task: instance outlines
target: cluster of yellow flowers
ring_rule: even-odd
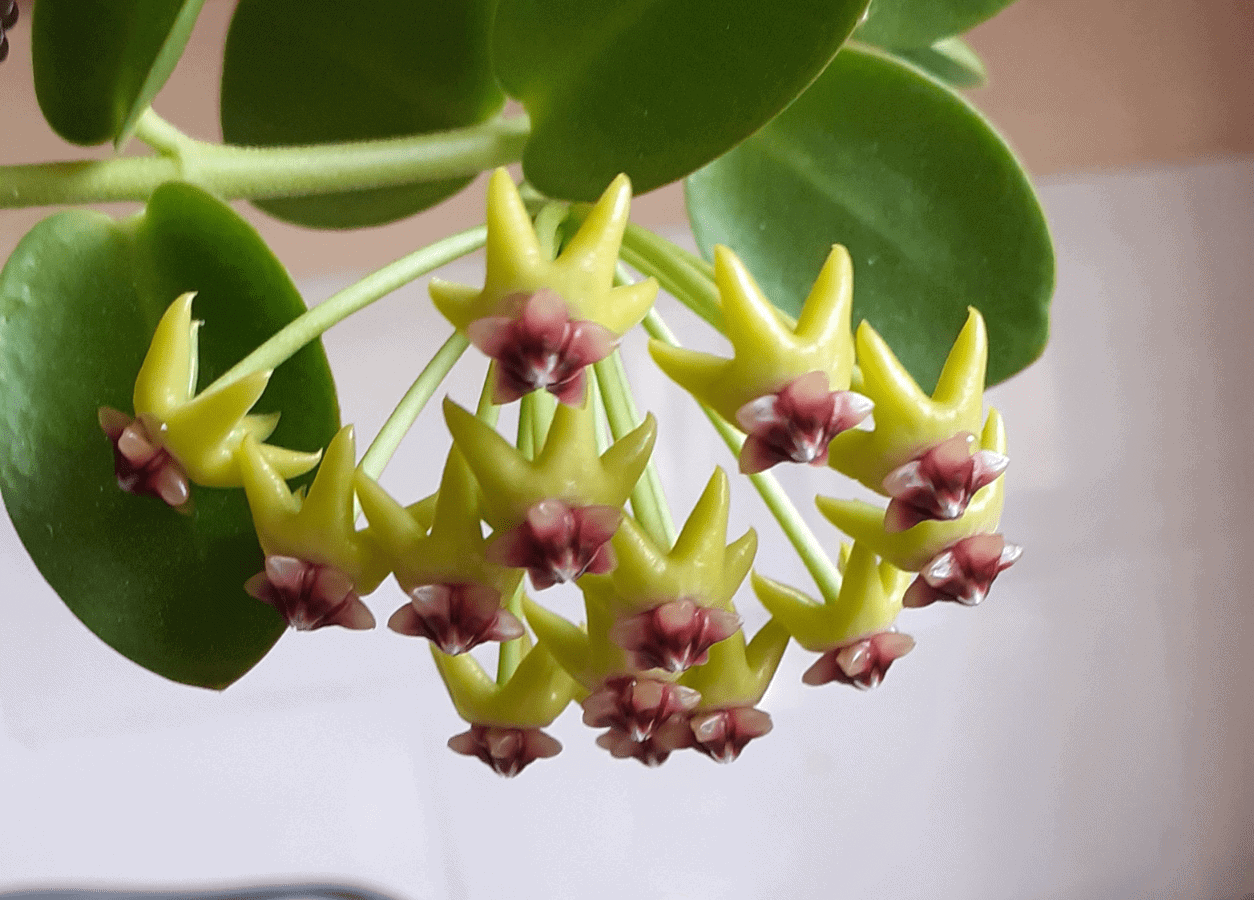
[[[997,534],[1007,444],[1000,414],[982,406],[987,348],[983,319],[972,309],[931,397],[925,395],[868,322],[851,332],[853,270],[845,248],[834,247],[796,321],[771,306],[732,250],[716,247],[714,274],[724,332],[734,350],[729,360],[653,340],[650,354],[672,379],[746,435],[738,465],[750,475],[782,462],[825,464],[890,498],[886,508],[820,497],[819,508],[854,541],[841,547],[836,592],[819,600],[754,573],[751,586],[772,618],[748,641],[732,600],[752,567],[758,537],[751,530],[728,544],[729,484],[718,467],[672,544],[624,509],[649,463],[658,432],[651,416],[611,440],[597,415],[597,391],[586,375],[653,306],[656,281],[613,286],[631,195],[628,179],[618,177],[557,255],[547,252],[512,180],[502,169],[490,178],[486,279],[481,289],[433,281],[430,291],[438,310],[490,358],[494,404],[530,398],[515,447],[495,431],[495,407],[485,402],[475,415],[447,399],[443,412],[453,442],[436,494],[405,507],[356,465],[353,430],[343,427],[322,457],[266,444],[278,417],[250,415],[271,374],[259,372],[197,396],[197,330],[190,293],[176,300],[162,318],[136,382],[133,416],[102,408],[101,423],[114,443],[119,484],[184,509],[190,501],[189,483],[245,489],[266,562],[245,588],[299,628],[372,628],[376,622],[362,599],[392,573],[408,600],[388,621],[398,633],[426,638],[458,712],[471,726],[449,744],[509,775],[561,748],[542,730],[576,699],[589,726],[607,729],[598,742],[615,755],[657,765],[677,749],[694,748],[725,762],[770,728],[770,717],[757,709],[790,639],[821,655],[803,680],[873,687],[914,642],[893,627],[902,608],[946,599],[974,606],[1020,551]],[[576,625],[524,595],[526,575],[536,592],[570,580],[584,593],[586,622]],[[486,640],[501,643],[498,677],[490,676],[467,651]],[[286,481],[318,466],[309,490],[291,491]],[[356,529],[356,497],[369,524]],[[539,402],[540,389],[560,402]]]

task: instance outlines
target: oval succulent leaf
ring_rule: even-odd
[[[17,532],[39,570],[75,614],[104,641],[131,660],[169,679],[219,689],[239,678],[266,653],[285,628],[277,612],[246,594],[242,586],[263,564],[243,491],[193,488],[193,515],[181,515],[156,499],[126,493],[117,486],[109,444],[96,421],[98,406],[131,410],[133,384],[160,316],[182,291],[198,291],[192,314],[202,320],[199,382],[202,388],[305,308],[283,268],[248,225],[225,206],[193,187],[172,184],[157,189],[142,215],[120,222],[90,211],[64,211],[41,222],[22,241],[0,274],[0,490]],[[338,413],[330,371],[321,347],[315,342],[277,369],[255,411],[283,413],[271,441],[294,449],[320,450],[337,430]]]
[[[493,33],[494,68],[507,93],[524,103],[533,127],[523,160],[526,178],[543,193],[566,199],[593,201],[617,174],[628,173],[637,193],[675,181],[720,155],[758,129],[794,99],[826,65],[857,22],[867,0],[687,0],[500,0]]]
[[[221,94],[221,121],[226,142],[251,146],[306,145],[407,136],[444,130],[481,122],[501,109],[504,98],[494,79],[489,63],[489,34],[493,8],[491,0],[451,2],[392,0],[348,6],[340,0],[241,0],[234,14],[227,40]],[[461,178],[417,185],[262,201],[256,205],[279,218],[315,228],[354,228],[380,224],[402,218],[429,207],[462,189],[471,179]]]
[[[32,59],[37,100],[47,121],[60,136],[74,144],[91,145],[112,141],[119,147],[128,139],[138,119],[168,78],[180,58],[204,0],[115,0],[85,4],[82,0],[42,0],[32,8]]]
[[[853,35],[856,40],[882,47],[894,49],[927,47],[943,38],[964,32],[990,18],[1012,3],[1014,0],[872,0],[868,15]]]
[[[930,392],[970,305],[980,309],[988,325],[990,345],[989,384],[1001,381],[1034,361],[1048,338],[1048,306],[1053,287],[1054,256],[1047,224],[1027,177],[1009,148],[975,110],[949,89],[906,64],[875,51],[846,47],[810,89],[770,125],[687,180],[687,204],[696,241],[707,256],[717,242],[734,248],[771,301],[794,316],[833,243],[847,246],[854,264],[854,323],[869,319],[921,385]]]

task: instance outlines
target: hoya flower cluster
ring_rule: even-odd
[[[753,568],[758,535],[731,526],[729,477],[717,466],[676,537],[653,481],[650,458],[659,434],[653,416],[626,421],[633,404],[619,379],[618,342],[650,313],[657,293],[655,279],[623,284],[615,276],[632,193],[626,177],[617,178],[556,254],[546,229],[532,219],[506,171],[490,178],[485,280],[481,289],[433,281],[432,300],[458,333],[490,359],[484,396],[476,405],[445,399],[441,413],[452,442],[435,495],[409,503],[394,498],[356,460],[353,430],[344,427],[320,458],[266,444],[277,417],[250,414],[271,373],[257,372],[196,395],[198,324],[191,319],[193,294],[178,298],[162,318],[136,382],[132,415],[102,408],[100,422],[113,444],[119,485],[187,511],[191,484],[245,490],[264,557],[263,569],[243,587],[301,631],[331,625],[370,630],[377,623],[364,601],[392,573],[403,595],[387,626],[400,635],[426,641],[458,714],[469,726],[449,746],[509,776],[561,749],[544,730],[573,702],[611,755],[658,766],[676,751],[693,749],[725,763],[772,728],[769,714],[758,707],[791,639],[819,656],[802,680],[873,688],[915,642],[895,627],[902,609],[946,600],[973,607],[1020,551],[997,534],[1007,457],[1002,417],[982,408],[987,346],[983,319],[972,309],[931,397],[924,394],[868,322],[851,331],[853,270],[845,248],[834,246],[796,321],[773,308],[732,250],[716,247],[714,277],[730,359],[686,350],[661,337],[651,342],[651,355],[670,378],[743,434],[739,471],[763,480],[778,463],[826,465],[889,498],[885,507],[820,496],[819,509],[853,540],[841,546],[832,586],[818,598],[754,572],[750,586],[771,617],[754,635],[746,635],[734,601]],[[574,582],[584,601],[585,621],[572,623],[546,603],[547,591]],[[488,641],[500,645],[497,672],[489,674],[468,651]],[[518,403],[515,442],[497,429],[499,407]],[[310,488],[294,493],[286,482],[319,465]]]

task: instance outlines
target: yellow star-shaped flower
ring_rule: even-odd
[[[257,439],[261,456],[284,478],[293,478],[308,471],[318,463],[321,454],[299,452],[261,443],[276,429],[280,414],[247,415],[265,390],[272,371],[256,372],[212,391],[195,396],[198,368],[198,331],[201,323],[192,321],[191,312],[194,293],[187,293],[178,298],[162,316],[134,385],[133,404],[136,419],[146,424],[149,439],[166,450],[175,459],[192,482],[209,487],[225,488],[242,486],[242,477],[237,451],[247,434]]]
[[[606,578],[613,591],[609,598],[619,606],[618,613],[636,613],[653,608],[666,601],[685,598],[701,608],[732,610],[731,600],[750,569],[756,551],[757,537],[753,528],[728,546],[726,538],[729,509],[729,484],[723,469],[717,468],[684,525],[673,547],[667,551],[659,547],[631,518],[626,517],[611,542],[618,564],[609,575],[584,576],[580,583]]]
[[[961,432],[977,434],[983,421],[982,401],[988,353],[985,325],[981,314],[973,307],[948,356],[932,396],[928,397],[868,321],[859,326],[856,337],[856,356],[861,378],[860,391],[874,402],[872,431],[850,430],[837,435],[830,444],[828,462],[834,468],[874,490],[884,494],[883,480],[893,469]]]
[[[491,427],[447,398],[442,408],[452,437],[481,485],[485,519],[497,530],[521,523],[530,507],[545,499],[561,500],[572,506],[623,506],[646,467],[654,445],[656,430],[655,418],[648,414],[643,423],[609,447],[601,456],[598,450],[593,402],[589,389],[583,407],[557,406],[545,442],[533,460],[527,459]]]
[[[854,347],[850,327],[853,281],[851,257],[843,246],[834,245],[795,323],[791,321],[768,301],[744,265],[728,247],[715,246],[715,279],[719,294],[725,332],[733,347],[733,358],[728,359],[675,347],[655,339],[648,344],[651,355],[664,372],[673,380],[735,425],[740,407],[755,398],[773,394],[798,377],[817,371],[824,372],[830,392],[849,389],[854,359]]]
[[[517,571],[496,566],[486,561],[476,483],[464,457],[457,448],[452,448],[443,472],[435,507],[423,502],[405,509],[375,481],[360,470],[355,475],[355,487],[374,536],[405,593],[426,585],[463,583],[487,585],[506,597],[516,589],[522,575]]]
[[[904,531],[889,532],[884,528],[885,511],[858,500],[841,500],[819,496],[816,500],[817,506],[826,518],[860,544],[864,544],[886,561],[907,572],[917,572],[936,555],[963,538],[996,531],[1002,510],[1005,474],[979,490],[959,518],[951,520],[926,520]],[[982,449],[1005,454],[1007,442],[1003,420],[996,409],[991,409],[982,431],[980,443]]]
[[[458,714],[469,724],[514,728],[539,728],[547,726],[560,714],[579,691],[579,686],[564,670],[544,645],[540,644],[529,649],[508,681],[501,685],[491,678],[471,654],[448,655],[433,647],[432,654]]]
[[[461,332],[474,320],[511,313],[504,303],[514,296],[549,289],[564,299],[571,319],[596,322],[621,336],[645,316],[659,291],[654,278],[628,286],[612,287],[622,237],[629,217],[631,185],[625,174],[617,177],[595,205],[573,238],[553,261],[543,249],[517,189],[505,169],[497,169],[491,176],[488,192],[485,284],[479,289],[434,279],[429,288],[436,307]]]
[[[283,477],[272,465],[255,437],[247,434],[239,453],[245,491],[261,546],[266,555],[297,558],[312,564],[335,567],[352,580],[356,594],[365,595],[375,590],[389,573],[389,564],[368,532],[354,530],[355,445],[353,427],[348,425],[339,431],[330,444],[310,488],[291,492]]]
[[[885,631],[892,625],[902,608],[902,599],[913,576],[879,560],[867,546],[858,544],[842,546],[840,562],[843,578],[838,594],[819,603],[796,589],[753,573],[752,584],[754,592],[775,621],[781,622],[795,641],[807,650],[821,652],[841,646],[863,636]]]

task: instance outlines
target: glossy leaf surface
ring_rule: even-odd
[[[243,491],[193,488],[194,514],[183,516],[156,499],[122,492],[114,479],[112,449],[97,422],[97,408],[105,404],[130,413],[133,384],[159,317],[181,292],[198,291],[192,314],[202,319],[199,387],[204,387],[305,307],[284,270],[249,226],[221,203],[185,184],[159,187],[142,216],[118,222],[91,211],[65,211],[41,222],[21,242],[0,276],[0,491],[20,537],[43,576],[85,625],[126,657],[172,680],[220,688],[239,678],[265,654],[285,628],[280,615],[242,590],[243,583],[263,566]],[[313,343],[277,370],[255,411],[283,411],[271,442],[300,450],[320,450],[337,430],[338,412],[329,368],[321,346]]]
[[[956,94],[905,64],[875,52],[846,48],[804,96],[754,137],[687,180],[688,210],[699,247],[710,257],[714,243],[729,245],[742,258],[770,300],[795,316],[833,243],[845,244],[853,257],[855,290],[853,323],[869,319],[929,393],[971,304],[984,313],[990,340],[989,384],[1001,381],[1035,360],[1046,343],[1054,263],[1049,231],[1031,184],[1012,153],[990,126]]]
[[[171,74],[182,53],[204,0],[42,0],[32,8],[32,59],[37,100],[47,121],[61,137],[76,144],[91,145],[113,140],[119,147],[130,135],[135,123]]]
[[[221,122],[227,143],[255,146],[305,145],[417,135],[477,123],[496,113],[504,102],[489,65],[489,32],[493,9],[492,0],[393,0],[349,5],[339,0],[241,0],[234,14],[226,45],[221,97]],[[259,201],[258,205],[276,217],[311,227],[350,228],[380,224],[402,218],[429,207],[462,189],[471,179],[464,179],[316,196]]]
[[[1012,3],[1014,0],[872,0],[868,16],[854,34],[856,40],[882,47],[897,49],[928,46],[943,38],[962,33],[990,18]]]
[[[988,78],[984,63],[960,37],[944,38],[928,47],[895,51],[895,55],[950,86],[960,89],[969,89],[983,86]]]
[[[795,98],[826,65],[861,16],[866,0],[687,0],[500,0],[493,35],[494,67],[507,93],[521,101],[530,115],[532,131],[522,159],[527,180],[545,194],[565,199],[594,200],[617,174],[625,171],[639,194],[674,181],[715,158],[758,129]]]

